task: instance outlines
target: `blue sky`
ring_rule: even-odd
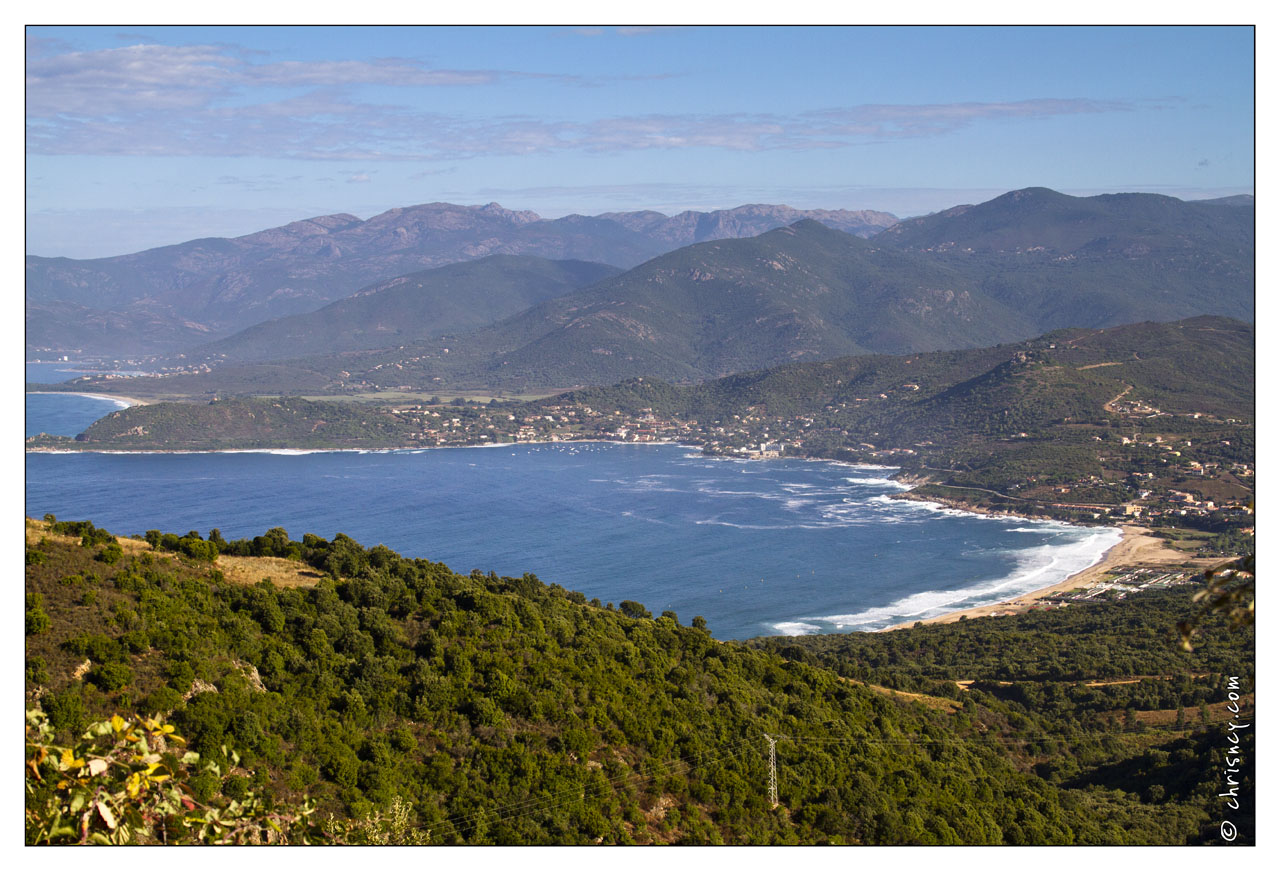
[[[881,209],[904,217],[989,198],[1010,189],[1038,185],[1076,194],[1145,190],[1190,198],[1254,192],[1254,32],[1245,27],[943,27],[715,28],[32,27],[27,29],[26,110],[27,251],[38,255],[88,257],[125,253],[202,236],[238,235],[315,215],[346,212],[365,218],[390,208],[426,202],[498,203],[548,216],[642,209],[673,212],[771,201],[803,208]]]

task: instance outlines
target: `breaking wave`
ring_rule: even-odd
[[[1095,564],[1122,538],[1122,532],[1115,528],[1105,528],[1083,538],[1066,544],[1050,544],[1018,552],[1018,565],[1011,574],[951,590],[927,590],[904,597],[890,603],[847,614],[805,617],[803,621],[813,621],[828,631],[872,631],[899,623],[931,618],[953,611],[993,604],[1057,584]]]

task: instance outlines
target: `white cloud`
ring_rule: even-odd
[[[1017,101],[916,105],[863,105],[792,114],[656,114],[573,121],[527,117],[481,118],[436,114],[362,101],[355,90],[364,84],[416,88],[482,86],[517,77],[548,78],[571,84],[597,84],[597,80],[552,74],[486,70],[440,70],[398,57],[371,61],[255,62],[228,46],[139,45],[88,52],[60,52],[57,45],[40,44],[29,60],[27,70],[27,149],[34,154],[257,156],[329,160],[430,160],[572,151],[607,153],[653,149],[713,148],[732,151],[803,150],[838,148],[866,142],[942,136],[973,124],[1041,119],[1058,116],[1147,110],[1160,103],[1056,98]]]
[[[578,83],[581,77],[549,73],[525,73],[513,71],[432,69],[414,60],[389,58],[367,61],[294,61],[250,63],[243,54],[225,46],[204,45],[188,46],[145,44],[96,51],[52,53],[60,44],[50,41],[28,42],[32,49],[28,60],[26,82],[29,118],[45,118],[63,115],[109,116],[173,109],[207,108],[230,96],[244,94],[254,87],[295,88],[321,88],[363,85],[410,87],[449,87],[489,85],[504,79],[532,77]]]

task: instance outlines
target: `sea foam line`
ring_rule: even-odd
[[[925,619],[965,608],[993,604],[1055,585],[1099,562],[1107,552],[1123,538],[1123,531],[1109,526],[1077,542],[1041,546],[1024,553],[1014,571],[1004,577],[981,581],[968,587],[952,590],[930,590],[910,595],[887,604],[852,613],[799,618],[809,625],[824,624],[836,631],[869,631],[914,619]],[[794,626],[799,620],[773,624]]]
[[[137,403],[127,401],[117,397],[100,394],[92,393],[53,391],[27,391],[28,395],[67,395],[76,396],[110,402],[114,404],[117,408],[128,408]]]

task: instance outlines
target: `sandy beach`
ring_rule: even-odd
[[[137,406],[149,404],[148,401],[143,400],[133,397],[117,394],[107,394],[80,392],[58,391],[26,391],[30,394],[42,394],[51,395],[55,394],[72,395],[104,400],[122,402],[127,404],[127,407]]]
[[[882,632],[911,627],[917,623],[952,623],[963,617],[970,618],[1004,615],[1028,610],[1038,600],[1052,593],[1091,587],[1103,579],[1111,571],[1120,567],[1162,567],[1190,562],[1208,565],[1215,560],[1195,560],[1184,552],[1171,547],[1163,540],[1151,534],[1145,527],[1129,524],[1120,526],[1123,534],[1121,541],[1108,550],[1100,561],[1057,584],[1037,590],[997,603],[951,612],[927,619],[909,621],[887,627]]]

